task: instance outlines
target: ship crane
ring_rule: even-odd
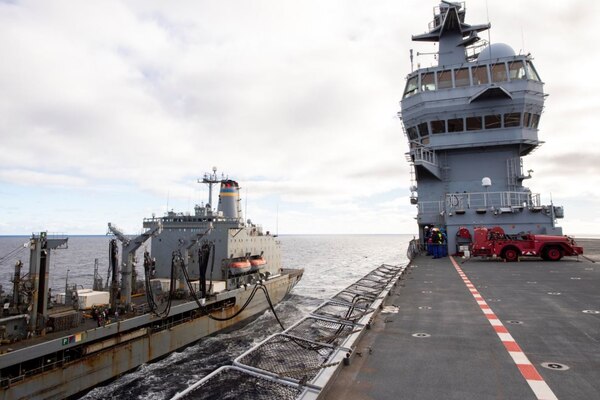
[[[145,232],[132,239],[128,238],[122,231],[110,223],[108,223],[109,232],[113,234],[122,244],[121,264],[122,268],[121,273],[121,292],[119,300],[119,304],[123,305],[127,311],[130,309],[133,283],[133,279],[135,279],[134,262],[135,252],[141,247],[143,243],[151,237],[157,235],[162,231],[162,224],[157,225]],[[114,302],[113,298],[110,303]]]
[[[45,323],[48,316],[48,301],[50,260],[51,250],[57,249],[66,248],[68,244],[68,238],[48,238],[47,232],[41,232],[39,236],[33,235],[29,243],[30,251],[30,270],[29,274],[32,285],[32,294],[30,316],[30,329],[43,335],[45,334]]]

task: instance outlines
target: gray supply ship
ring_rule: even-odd
[[[219,179],[214,168],[213,173],[205,175],[201,182],[209,185],[209,204],[195,207],[194,215],[170,212],[165,217],[153,217],[143,221],[145,232],[134,238],[126,236],[109,222],[109,231],[117,237],[110,241],[110,278],[104,286],[103,281],[96,273],[93,290],[66,287],[66,292],[57,296],[67,305],[50,307],[49,280],[50,258],[53,250],[66,247],[69,238],[52,237],[44,233],[32,236],[29,243],[30,252],[29,273],[22,275],[20,261],[15,267],[12,296],[5,299],[0,325],[0,399],[52,399],[67,398],[192,343],[203,337],[233,326],[272,308],[283,299],[302,277],[303,270],[283,269],[281,265],[280,245],[276,237],[250,221],[244,221],[241,214],[238,182],[223,177]],[[144,251],[144,272],[136,270],[136,251],[150,238],[151,251]],[[212,192],[214,184],[220,187],[217,210],[212,207]],[[117,240],[121,242],[120,258]]]
[[[542,144],[538,137],[538,128],[544,105],[543,83],[534,66],[530,54],[516,54],[510,46],[502,43],[488,43],[477,35],[489,29],[491,24],[471,25],[465,23],[465,4],[443,1],[434,11],[434,18],[427,33],[413,36],[413,41],[438,43],[437,66],[415,69],[408,76],[401,104],[401,118],[410,149],[406,156],[412,167],[411,203],[417,205],[419,232],[422,244],[425,238],[425,227],[435,226],[447,230],[448,251],[452,254],[458,251],[461,244],[469,242],[468,238],[460,237],[459,232],[462,227],[472,233],[475,226],[501,227],[507,234],[526,233],[562,236],[562,229],[556,225],[556,219],[563,217],[563,207],[541,204],[541,196],[523,185],[533,171],[524,169],[523,159]]]

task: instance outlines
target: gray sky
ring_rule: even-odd
[[[397,114],[406,74],[410,71],[409,48],[424,52],[435,50],[432,44],[410,42],[410,35],[426,32],[435,3],[421,0],[335,1],[99,1],[0,1],[0,234],[28,234],[39,229],[72,234],[104,232],[109,221],[132,233],[140,231],[142,218],[165,213],[166,208],[190,212],[195,204],[206,200],[207,190],[195,181],[214,166],[240,182],[248,217],[279,233],[414,233],[416,208],[409,204],[409,167],[404,155],[408,149]],[[565,205],[566,218],[561,223],[567,234],[596,233],[600,222],[600,138],[596,124],[600,114],[600,81],[595,71],[600,59],[593,42],[600,15],[600,3],[588,1],[525,1],[474,0],[467,3],[467,23],[486,23],[489,9],[492,42],[506,42],[518,52],[531,53],[549,95],[540,126],[540,139],[547,142],[525,161],[525,168],[536,171],[527,183],[534,193],[541,193],[543,202]],[[422,67],[432,64],[432,58],[419,58]]]

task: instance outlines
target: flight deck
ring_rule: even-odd
[[[414,259],[403,278],[386,299],[386,305],[374,320],[371,328],[358,344],[351,364],[341,369],[336,379],[329,383],[322,398],[331,399],[556,399],[600,399],[600,299],[597,289],[600,285],[600,262],[595,263],[585,259],[566,258],[557,262],[527,259],[517,262],[466,260],[459,257],[448,257],[437,259],[421,255]],[[587,257],[600,261],[600,240],[577,240],[585,248]]]

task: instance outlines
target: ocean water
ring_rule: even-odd
[[[403,265],[407,263],[406,249],[413,235],[280,235],[284,268],[305,268],[304,277],[287,298],[276,306],[276,311],[284,326],[288,327],[313,310],[324,301],[381,264]],[[168,399],[220,366],[230,364],[234,358],[272,334],[279,332],[280,328],[271,312],[267,311],[249,324],[230,332],[213,335],[155,362],[146,364],[104,385],[94,388],[81,398],[88,400],[125,398],[131,399]],[[108,236],[75,237],[69,238],[68,249],[57,250],[52,253],[50,264],[50,284],[53,293],[63,292],[68,270],[68,283],[90,288],[93,281],[94,259],[98,259],[98,269],[105,282],[108,269]],[[28,271],[29,250],[22,245],[28,241],[28,237],[0,237],[0,280],[5,292],[12,292],[10,281],[16,260],[20,258],[25,265],[23,273]],[[17,252],[12,257],[3,257],[10,252]]]

